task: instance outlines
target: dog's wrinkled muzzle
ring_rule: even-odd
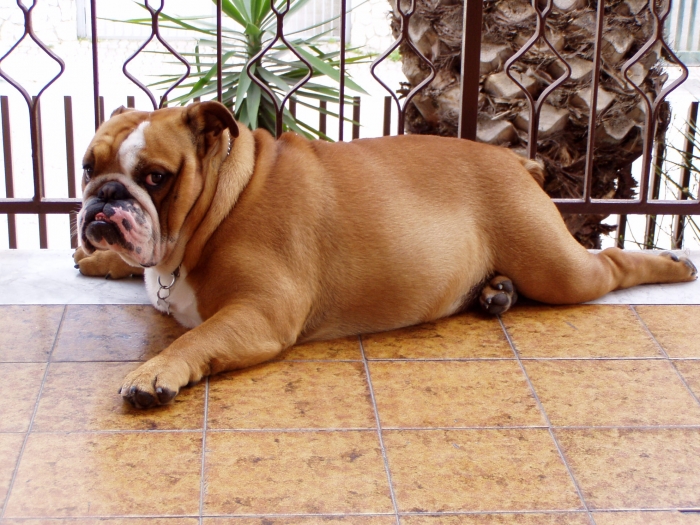
[[[115,181],[109,181],[102,186],[94,197],[89,199],[86,203],[81,235],[84,247],[89,252],[99,249],[113,249],[120,252],[130,252],[138,256],[143,252],[143,243],[148,241],[150,237],[150,228],[148,228],[144,211],[122,183]]]

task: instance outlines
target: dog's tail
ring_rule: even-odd
[[[542,187],[544,186],[545,174],[544,170],[544,166],[542,162],[537,160],[522,158],[522,156],[519,160],[523,166],[530,174],[537,183]]]

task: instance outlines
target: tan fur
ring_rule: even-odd
[[[205,150],[193,143],[181,116],[184,109],[170,109],[134,117],[134,112],[116,116],[99,129],[87,156],[108,155],[95,161],[107,167],[122,137],[121,126],[132,128],[147,117],[145,156],[184,166],[171,190],[183,194],[176,200],[159,196],[159,219],[171,238],[156,269],[169,272],[183,264],[188,269],[187,282],[195,292],[203,324],[187,333],[125,379],[121,393],[139,407],[170,400],[163,392],[177,392],[181,386],[211,373],[249,366],[269,359],[296,342],[391,329],[449,316],[478,295],[477,285],[497,273],[510,277],[518,291],[540,301],[558,304],[587,301],[617,288],[648,282],[674,282],[694,279],[689,265],[667,258],[609,250],[592,256],[570,236],[555,206],[541,188],[545,176],[541,165],[501,148],[462,140],[425,136],[404,136],[339,143],[313,142],[287,132],[276,142],[266,131],[241,129],[227,158],[228,132],[221,132]]]

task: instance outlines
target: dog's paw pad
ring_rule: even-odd
[[[135,406],[139,408],[149,408],[154,405],[156,399],[151,393],[137,389],[135,386],[130,389],[130,395],[128,400],[133,401]]]
[[[119,391],[125,401],[129,402],[133,407],[141,409],[146,409],[152,407],[156,402],[156,398],[153,394],[134,385],[130,387],[123,386]]]
[[[119,392],[123,399],[135,407],[141,409],[145,409],[170,404],[179,392],[179,385],[186,382],[186,378],[178,378],[177,369],[168,366],[171,362],[158,356],[127,375]]]
[[[159,387],[155,389],[159,404],[164,405],[170,403],[174,398],[176,396],[177,392],[171,390],[166,387]]]
[[[502,314],[514,305],[517,300],[517,295],[513,283],[507,277],[501,276],[497,276],[490,280],[483,288],[480,297],[480,304],[482,309],[488,313],[494,315]]]

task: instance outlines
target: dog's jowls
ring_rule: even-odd
[[[181,387],[208,374],[249,366],[270,359],[297,342],[387,330],[448,316],[476,300],[490,313],[503,313],[515,300],[516,292],[545,303],[562,304],[589,301],[612,290],[650,282],[676,282],[696,279],[696,269],[687,259],[610,249],[591,255],[570,236],[555,206],[541,188],[541,168],[508,150],[464,140],[426,136],[404,136],[336,143],[310,141],[289,132],[276,141],[267,131],[238,127],[228,110],[214,101],[149,112],[119,110],[99,128],[84,157],[83,208],[78,219],[82,248],[75,254],[81,273],[119,277],[145,269],[145,282],[153,304],[193,329],[125,378],[120,394],[140,408],[170,402]]]

